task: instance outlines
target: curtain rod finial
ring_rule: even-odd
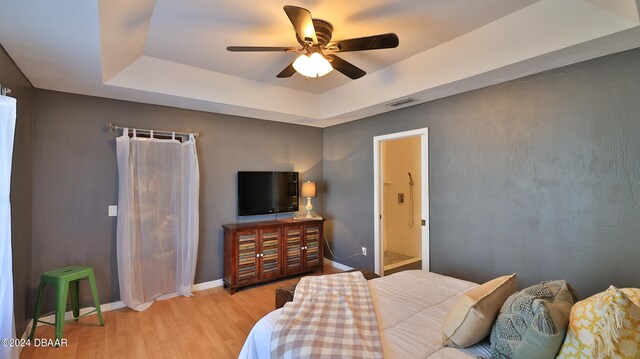
[[[0,85],[0,95],[5,96],[12,92],[11,89],[8,88],[1,84]]]

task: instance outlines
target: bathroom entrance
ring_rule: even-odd
[[[382,136],[374,138],[374,156],[378,165],[376,171],[377,214],[376,253],[376,274],[385,275],[409,269],[428,269],[428,231],[426,226],[428,210],[427,171],[427,140],[426,129],[417,130]]]

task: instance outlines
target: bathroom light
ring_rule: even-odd
[[[333,68],[327,59],[323,57],[320,53],[315,52],[308,56],[305,54],[301,55],[294,61],[292,65],[296,71],[306,77],[321,77],[327,74],[333,70]]]

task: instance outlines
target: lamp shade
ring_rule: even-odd
[[[317,189],[316,182],[307,181],[302,183],[301,190],[301,197],[305,197],[309,198],[309,197],[313,198],[316,197],[317,193]]]
[[[321,77],[325,75],[333,70],[333,68],[327,59],[320,54],[316,52],[308,56],[305,54],[301,55],[294,61],[292,65],[296,71],[306,77]]]

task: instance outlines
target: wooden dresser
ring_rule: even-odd
[[[224,274],[223,281],[232,295],[238,288],[302,273],[323,270],[323,219],[313,219],[311,220],[286,220],[240,223],[223,225],[224,233]]]

